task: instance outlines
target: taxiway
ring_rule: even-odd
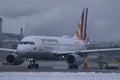
[[[120,73],[120,69],[112,69],[114,70],[106,69],[99,69],[97,65],[94,63],[90,64],[88,69],[84,69],[80,66],[78,70],[74,70],[68,69],[68,67],[65,61],[39,61],[40,68],[38,69],[29,69],[28,70],[27,65],[30,63],[26,62],[23,64],[18,66],[6,65],[2,65],[4,64],[0,63],[0,72],[91,72],[106,73]]]

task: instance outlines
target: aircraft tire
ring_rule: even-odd
[[[78,69],[78,66],[74,66],[74,69]]]
[[[39,67],[39,64],[35,64],[34,67],[36,69],[40,68]]]
[[[28,65],[28,69],[32,69],[34,67],[32,65]]]
[[[74,65],[69,65],[69,69],[78,69],[78,66]]]
[[[69,65],[69,69],[74,69],[73,65]]]

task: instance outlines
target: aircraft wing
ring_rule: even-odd
[[[57,51],[57,54],[60,55],[69,54],[79,52],[77,51]]]
[[[102,52],[115,51],[120,51],[120,48],[110,48],[106,49],[94,49],[88,50],[90,49],[86,50],[82,50],[79,52],[83,53],[87,53],[98,52]]]
[[[65,55],[73,53],[76,53],[78,54],[81,53],[79,54],[84,53],[88,53],[88,54],[96,52],[102,52],[115,51],[120,51],[120,48],[110,48],[106,49],[89,49],[77,51],[59,51],[58,50],[57,55],[64,55],[65,53]]]
[[[4,51],[11,52],[16,52],[16,49],[10,49],[4,48],[0,48],[0,51]]]

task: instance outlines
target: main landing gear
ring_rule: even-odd
[[[29,60],[30,64],[29,66],[28,64],[28,69],[34,69],[32,68],[38,69],[39,68],[39,64],[36,64],[34,59],[32,58],[27,59]]]
[[[69,65],[69,69],[78,69],[78,66],[76,65]]]

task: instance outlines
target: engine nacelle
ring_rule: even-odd
[[[23,58],[22,58],[19,56],[15,54],[10,54],[12,55],[8,55],[6,58],[6,60],[9,64],[14,65],[19,65],[23,63],[24,62]]]
[[[83,63],[83,58],[80,56],[76,54],[70,54],[69,56],[68,54],[67,61],[68,65],[76,65],[77,66]]]

